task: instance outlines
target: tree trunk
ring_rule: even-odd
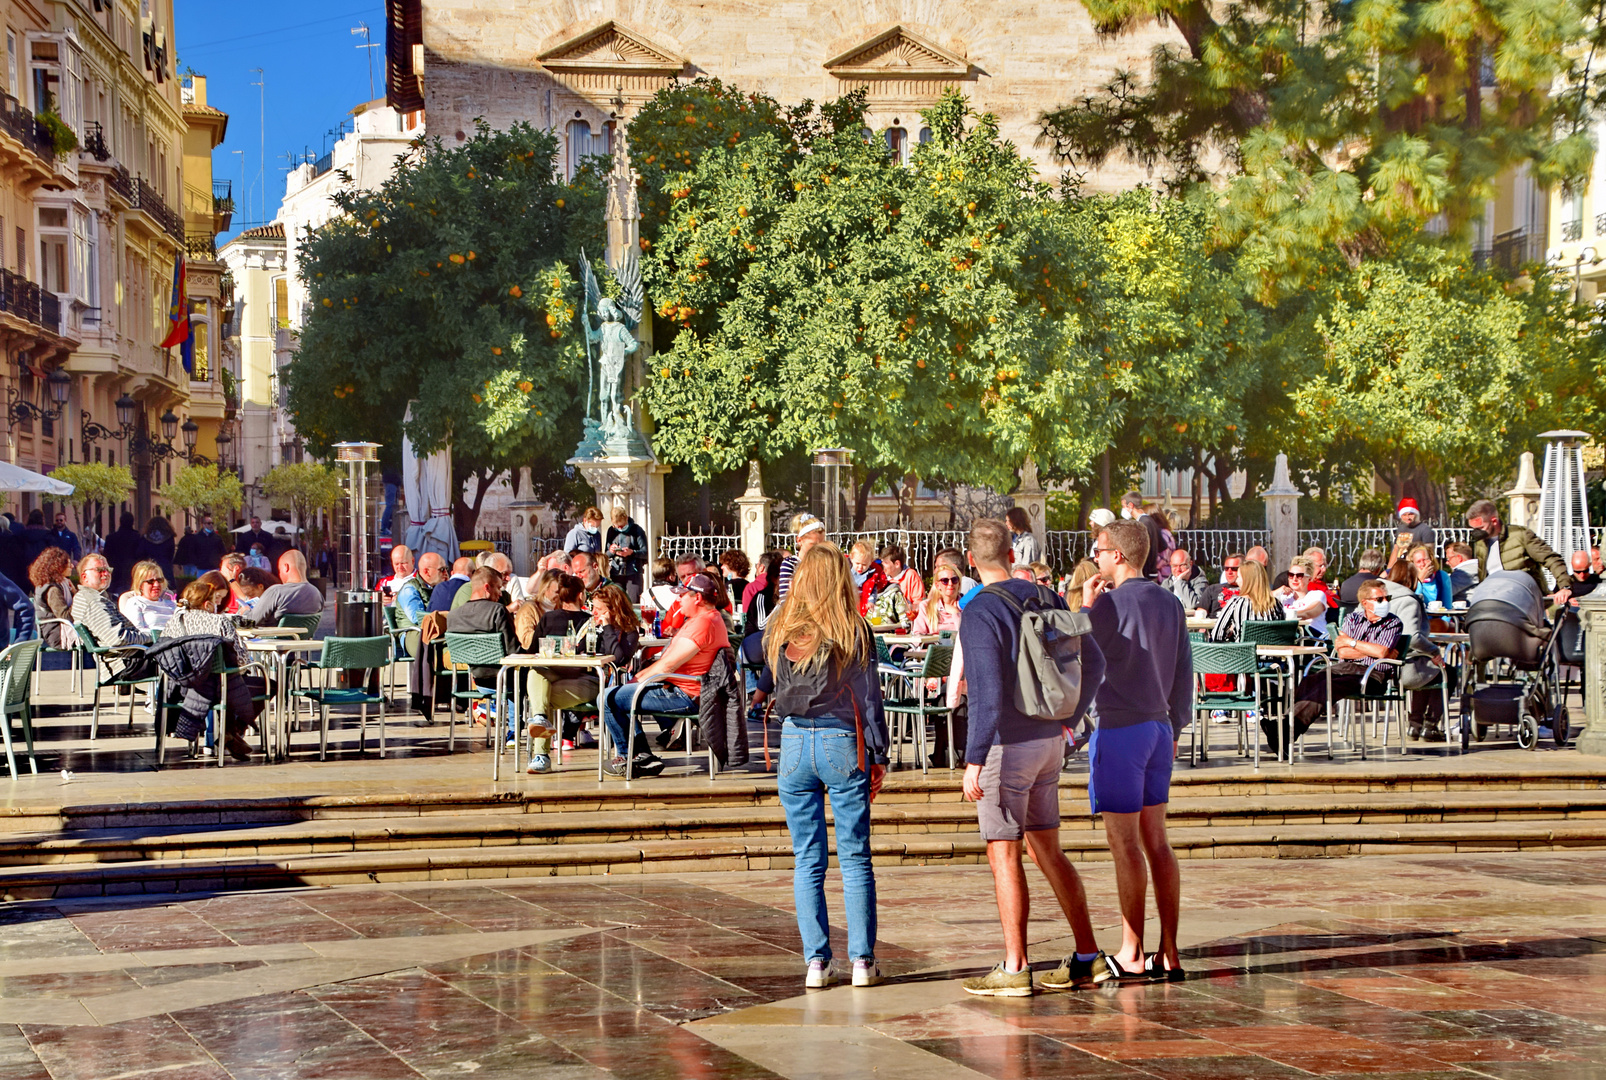
[[[481,469],[470,475],[475,482],[475,493],[472,504],[466,504],[462,497],[462,487],[458,486],[454,494],[454,522],[459,538],[473,537],[483,504],[484,497],[499,477],[501,473],[488,469]]]
[[[1196,444],[1193,448],[1193,459],[1191,495],[1189,515],[1189,528],[1195,528],[1199,527],[1202,504],[1203,470],[1203,456],[1202,449]]]
[[[855,494],[854,515],[854,526],[855,531],[863,530],[865,519],[867,515],[867,502],[875,484],[885,475],[887,470],[880,468],[875,468],[867,471],[858,486]]]
[[[907,529],[912,526],[913,500],[918,490],[918,478],[913,472],[905,473],[902,482],[897,486],[898,508],[898,519],[900,528]]]
[[[1101,483],[1102,507],[1109,508],[1111,504],[1111,463],[1109,451],[1107,447],[1101,456],[1101,470],[1100,475]]]

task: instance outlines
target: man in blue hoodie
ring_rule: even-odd
[[[1146,577],[1150,539],[1147,529],[1137,521],[1117,521],[1101,529],[1093,550],[1099,573],[1085,584],[1082,600],[1092,622],[1092,634],[1105,658],[1105,676],[1096,697],[1097,728],[1090,743],[1090,795],[1093,813],[1101,814],[1114,863],[1123,924],[1122,950],[1107,959],[1115,978],[1137,981],[1183,980],[1176,939],[1180,902],[1180,871],[1166,834],[1165,820],[1170,778],[1177,740],[1192,715],[1193,675],[1185,612],[1174,594]],[[1146,959],[1142,939],[1146,888],[1145,862],[1153,875],[1161,934],[1159,952]]]
[[[968,695],[969,727],[963,790],[966,798],[977,803],[979,823],[986,846],[1005,943],[1005,960],[986,975],[964,980],[965,992],[982,996],[1023,997],[1035,993],[1026,942],[1029,903],[1022,847],[1045,875],[1073,931],[1076,951],[1042,979],[1043,988],[1061,990],[1093,986],[1111,975],[1097,946],[1081,880],[1059,845],[1059,784],[1067,728],[1078,724],[1105,669],[1099,647],[1085,634],[1082,639],[1082,693],[1076,714],[1061,723],[1032,717],[1016,707],[1017,663],[1024,609],[1064,609],[1064,602],[1050,589],[1012,576],[1012,536],[1005,522],[984,518],[971,526],[968,557],[983,585],[965,611],[958,629]]]

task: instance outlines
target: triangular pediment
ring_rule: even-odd
[[[685,59],[616,21],[608,20],[592,27],[539,54],[537,58],[544,67],[554,71],[599,72],[604,71],[639,74],[676,74],[685,67]]]
[[[964,58],[906,29],[899,23],[852,47],[824,63],[825,69],[842,78],[965,78],[969,73],[970,65]]]

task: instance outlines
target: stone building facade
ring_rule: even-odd
[[[813,0],[756,4],[727,0],[571,0],[535,5],[485,0],[388,0],[388,96],[397,109],[425,108],[430,130],[450,143],[467,137],[479,117],[498,129],[522,119],[559,134],[565,164],[587,153],[609,150],[635,109],[671,82],[710,75],[745,90],[766,92],[784,104],[834,98],[861,86],[869,92],[869,125],[902,155],[921,137],[919,110],[932,104],[947,85],[961,88],[976,108],[999,116],[1001,133],[1034,159],[1043,178],[1053,180],[1065,169],[1038,140],[1040,112],[1092,93],[1122,68],[1147,74],[1152,49],[1181,37],[1154,24],[1117,37],[1098,36],[1080,0],[1011,4],[982,0]],[[1093,188],[1119,190],[1147,179],[1141,169],[1114,161],[1087,179]]]

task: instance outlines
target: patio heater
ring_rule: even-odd
[[[1589,549],[1590,527],[1585,489],[1586,477],[1583,455],[1584,444],[1590,437],[1588,432],[1570,430],[1543,432],[1539,437],[1546,440],[1538,517],[1535,530],[1546,543],[1565,560],[1569,560],[1574,551]]]
[[[845,506],[845,484],[850,481],[852,450],[844,448],[825,448],[812,451],[811,509],[824,524],[828,538],[841,532]]]
[[[377,461],[378,444],[369,442],[345,442],[335,444],[336,460],[346,464],[348,473],[349,517],[351,533],[348,588],[337,593],[336,616],[336,634],[342,637],[372,637],[381,635],[379,593],[368,588],[368,555],[366,477],[368,465]],[[346,672],[343,681],[348,688],[358,688],[357,672]]]

